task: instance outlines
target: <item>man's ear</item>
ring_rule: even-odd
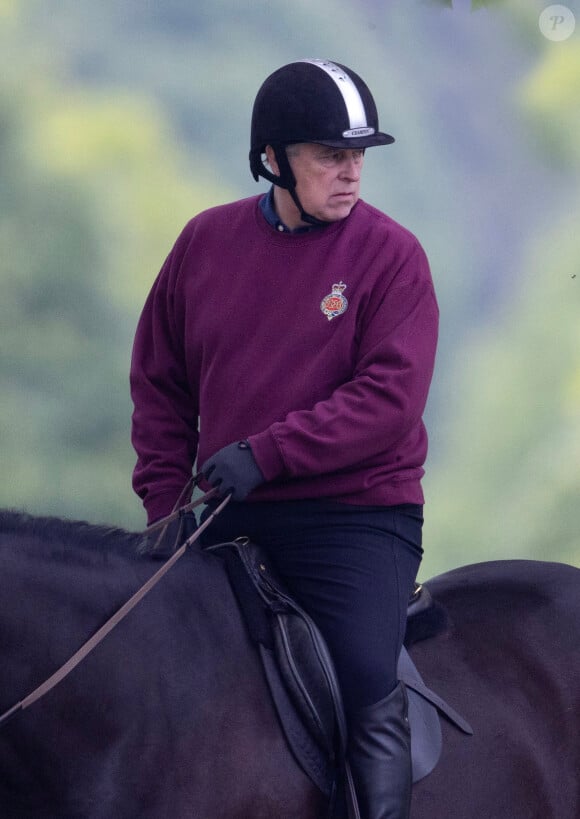
[[[265,151],[267,163],[271,170],[276,176],[280,176],[280,170],[276,158],[274,150],[271,145],[266,145]]]

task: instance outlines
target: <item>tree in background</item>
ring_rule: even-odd
[[[11,26],[3,31],[0,47],[7,70],[0,75],[0,203],[1,281],[0,438],[4,479],[0,485],[0,503],[68,516],[142,524],[141,510],[129,486],[134,456],[130,443],[129,358],[135,324],[146,293],[180,227],[192,214],[211,204],[206,160],[193,185],[183,173],[189,164],[165,130],[165,118],[150,100],[112,90],[92,90],[59,77],[58,65],[20,30],[14,17]]]
[[[580,563],[580,270],[580,106],[580,53],[574,41],[555,45],[548,42],[543,57],[519,86],[519,105],[534,135],[542,161],[553,168],[556,182],[561,174],[568,192],[557,210],[549,209],[539,230],[529,236],[512,294],[492,320],[473,335],[461,354],[454,377],[462,392],[456,413],[448,420],[449,445],[444,458],[430,479],[431,556],[441,555],[438,568],[475,559],[530,557]]]

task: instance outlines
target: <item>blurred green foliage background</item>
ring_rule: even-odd
[[[539,32],[538,15],[548,3],[529,0],[495,0],[483,3],[400,0],[319,1],[243,0],[117,0],[0,0],[0,447],[2,470],[0,505],[142,528],[144,516],[129,483],[135,457],[130,444],[129,360],[136,321],[149,288],[182,225],[202,208],[267,189],[251,180],[247,163],[251,105],[261,81],[280,65],[303,56],[323,56],[350,65],[366,79],[375,95],[383,128],[398,138],[393,147],[368,151],[362,196],[416,232],[429,254],[441,308],[441,343],[427,418],[432,442],[424,486],[427,494],[423,578],[456,565],[488,559],[522,557],[580,562],[580,26],[567,41],[551,42]],[[577,1],[566,5],[580,18]]]

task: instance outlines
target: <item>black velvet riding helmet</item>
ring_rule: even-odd
[[[358,149],[393,143],[395,138],[379,130],[377,109],[369,88],[355,72],[341,64],[319,59],[305,59],[283,66],[268,77],[259,90],[254,103],[251,126],[250,169],[256,181],[262,176],[277,185],[289,190],[306,221],[319,223],[303,211],[295,193],[296,182],[286,155],[286,146],[293,143],[316,143],[338,148]],[[268,143],[273,148],[280,171],[280,176],[273,173],[264,165],[263,154]]]

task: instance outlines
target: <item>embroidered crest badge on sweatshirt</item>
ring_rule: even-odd
[[[320,308],[329,321],[345,312],[348,306],[348,301],[343,293],[347,285],[341,281],[338,283],[333,284],[331,293],[325,296],[321,303]]]

